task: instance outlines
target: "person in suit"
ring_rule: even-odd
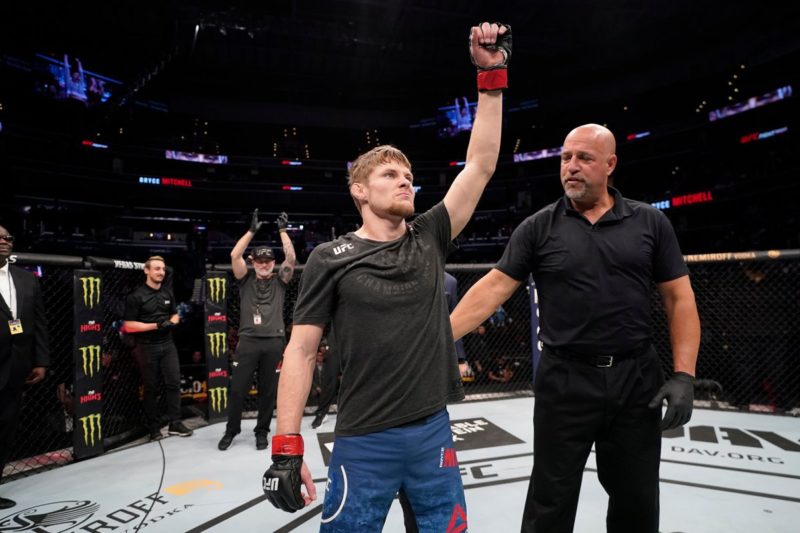
[[[47,327],[44,305],[37,278],[31,273],[21,268],[10,265],[8,261],[13,249],[14,238],[4,227],[0,226],[0,302],[0,376],[0,477],[14,441],[24,386],[39,382],[44,378],[49,361],[49,353]],[[14,507],[17,502],[0,496],[0,510]]]

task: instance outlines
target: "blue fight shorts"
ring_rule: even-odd
[[[401,489],[406,493],[420,532],[429,533],[462,533],[468,531],[464,490],[451,432],[449,416],[445,408],[438,412],[413,423],[365,435],[337,437],[334,444],[323,505],[321,531],[327,533],[380,532],[394,498]]]

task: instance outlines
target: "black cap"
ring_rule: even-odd
[[[262,246],[253,249],[250,256],[253,260],[265,260],[274,260],[275,256],[273,251],[270,247]]]

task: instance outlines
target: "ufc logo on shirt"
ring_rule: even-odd
[[[263,479],[263,491],[277,491],[279,486],[279,478],[271,478],[269,479]]]
[[[354,249],[354,246],[350,243],[346,243],[334,248],[333,249],[334,255],[338,255],[346,251],[346,250],[350,250]]]

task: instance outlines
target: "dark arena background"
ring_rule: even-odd
[[[471,125],[458,116],[476,102],[474,71],[467,53],[468,28],[485,19],[510,23],[514,30],[514,48],[504,106],[502,146],[497,170],[447,264],[463,293],[498,261],[516,225],[563,194],[558,178],[560,145],[572,127],[591,122],[605,125],[616,134],[619,163],[612,182],[626,196],[661,208],[674,227],[689,267],[702,324],[694,407],[777,420],[800,416],[800,112],[800,10],[794,3],[697,2],[347,1],[224,2],[214,1],[119,2],[7,3],[0,24],[0,224],[16,237],[11,261],[38,275],[48,316],[52,363],[43,381],[25,389],[19,429],[0,486],[0,495],[12,496],[17,483],[47,484],[47,475],[105,459],[112,453],[148,446],[141,405],[142,381],[121,325],[126,296],[143,281],[142,264],[151,254],[165,257],[182,322],[174,334],[181,365],[182,415],[188,426],[222,436],[228,397],[225,379],[208,386],[210,366],[226,369],[237,340],[240,300],[230,269],[230,252],[257,208],[266,223],[252,244],[272,246],[283,260],[275,218],[287,211],[299,266],[287,294],[283,318],[290,324],[304,263],[314,246],[356,229],[360,220],[346,186],[348,163],[375,146],[391,143],[406,152],[413,165],[417,214],[439,202],[462,167]],[[530,400],[537,356],[535,287],[523,285],[483,326],[463,339],[472,374],[463,378],[469,405]],[[672,366],[666,321],[654,287],[653,314],[656,343],[666,373]],[[203,530],[217,523],[205,519],[152,531]],[[205,450],[192,449],[197,461],[218,457],[215,442]],[[244,418],[255,418],[257,391],[254,381]],[[781,449],[800,452],[800,434],[794,430]],[[269,455],[260,455],[249,475],[259,478]],[[792,514],[800,519],[800,501],[791,488]],[[312,396],[302,425],[309,426],[316,401]],[[531,411],[527,403],[517,423],[530,425]],[[245,498],[217,511],[224,512],[255,501]],[[275,530],[292,530],[288,517]],[[63,487],[61,497],[82,499]],[[250,499],[260,496],[257,478]],[[718,531],[701,525],[690,531]]]

